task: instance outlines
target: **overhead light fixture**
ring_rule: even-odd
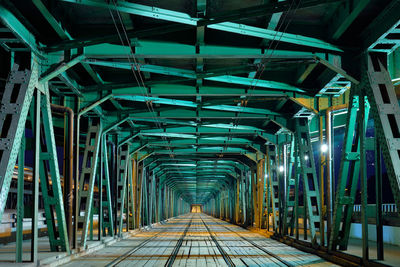
[[[328,145],[326,144],[322,144],[321,147],[321,151],[322,153],[326,153],[328,150]]]
[[[279,169],[280,172],[283,172],[284,171],[284,167],[282,166],[280,166]]]

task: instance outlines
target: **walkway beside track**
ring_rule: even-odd
[[[148,231],[144,231],[102,249],[69,262],[66,266],[196,266],[333,266],[335,265],[322,259],[315,255],[306,253],[232,224],[201,213],[191,213],[169,220],[166,224],[157,226]]]

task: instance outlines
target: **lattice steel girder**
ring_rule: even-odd
[[[62,0],[68,2],[106,8],[131,14],[169,21],[194,26],[203,26],[209,24],[208,28],[216,29],[224,31],[256,37],[273,40],[278,36],[278,40],[285,42],[312,47],[341,52],[342,50],[333,45],[315,38],[275,31],[229,22],[216,23],[216,24],[205,23],[201,25],[198,24],[199,19],[191,17],[187,14],[154,7],[136,4],[123,1],[119,1],[114,5],[103,2],[92,0]]]
[[[367,61],[368,78],[368,82],[365,87],[367,95],[371,105],[371,109],[374,120],[375,129],[377,138],[382,146],[382,152],[390,183],[394,199],[398,207],[400,207],[400,157],[399,153],[400,149],[400,108],[395,89],[385,63],[387,58],[386,53],[369,53]]]
[[[102,202],[100,203],[101,213],[102,215],[103,211],[103,207],[108,209],[108,222],[104,221],[105,217],[103,216],[99,219],[103,220],[102,227],[101,231],[103,231],[102,235],[106,234],[105,233],[105,229],[108,228],[108,234],[112,236],[114,235],[114,220],[111,199],[110,175],[108,164],[109,159],[107,153],[107,145],[105,133],[106,133],[107,129],[103,131],[101,139],[102,145],[101,163],[104,167],[104,171],[100,175],[100,179],[102,179],[102,185],[105,189],[105,194],[106,200],[104,200],[102,196]]]
[[[363,90],[364,82],[353,89],[352,95],[350,97],[351,104],[349,106],[347,116],[347,125],[344,142],[341,162],[338,183],[336,192],[331,235],[329,243],[329,248],[333,250],[337,250],[337,245],[340,245],[340,249],[346,249],[350,232],[350,226],[354,203],[355,203],[356,192],[359,179],[360,165],[360,138],[359,131],[356,131],[358,122],[361,117],[359,110],[359,90]],[[368,113],[369,109],[367,107],[366,112],[366,118],[364,122],[366,128],[368,121]],[[368,105],[368,100],[365,97],[364,101]]]
[[[117,203],[116,207],[117,209],[116,213],[118,216],[118,212],[119,210],[118,227],[118,236],[122,237],[123,223],[123,216],[125,204],[125,200],[127,191],[126,186],[127,188],[128,174],[128,168],[130,160],[129,150],[129,146],[123,146],[124,150],[121,149],[120,153],[119,154],[118,166],[117,187]]]
[[[88,129],[82,167],[79,184],[78,201],[79,213],[82,203],[83,203],[85,211],[84,216],[77,217],[83,222],[82,234],[80,244],[82,247],[86,249],[87,236],[89,228],[89,220],[91,216],[93,207],[94,187],[96,178],[98,163],[99,153],[101,138],[101,122],[94,126],[91,122]]]
[[[2,152],[2,156],[0,160],[0,223],[1,221],[4,210],[6,204],[12,176],[21,142],[21,139],[25,129],[25,124],[35,88],[37,84],[38,70],[38,64],[34,60],[30,72],[29,70],[21,71],[18,70],[18,65],[14,65],[6,83],[1,102],[0,123],[1,135],[7,138],[0,138],[0,148]],[[18,95],[12,99],[14,87],[19,85]],[[8,129],[5,127],[6,119],[10,125]]]
[[[40,115],[35,116],[35,119],[32,118],[32,128],[33,132],[41,133],[41,130],[35,131],[35,126],[41,127],[40,121],[43,125],[44,138],[38,138],[44,141],[39,146],[38,151],[38,155],[40,183],[43,198],[50,245],[51,251],[57,251],[59,248],[69,254],[70,249],[68,239],[63,200],[63,196],[59,170],[55,140],[50,102],[50,96],[47,84],[37,85],[41,88],[41,92],[36,95],[41,100],[37,100],[40,104],[41,113],[43,120],[40,120]],[[34,113],[32,107],[32,117],[34,117]]]
[[[298,118],[296,121],[296,130],[295,134],[297,149],[297,156],[299,156],[301,173],[302,177],[304,194],[306,203],[303,204],[306,206],[307,214],[307,219],[309,223],[309,227],[312,240],[312,243],[316,243],[317,239],[316,228],[320,228],[320,216],[321,210],[319,189],[316,172],[314,157],[309,131],[309,124],[308,119],[304,118]]]

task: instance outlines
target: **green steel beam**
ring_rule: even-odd
[[[249,107],[240,106],[222,105],[202,105],[191,101],[172,99],[155,97],[151,97],[136,95],[115,95],[113,99],[121,100],[141,102],[149,102],[157,104],[173,105],[178,106],[194,108],[200,108],[214,110],[227,111],[236,112],[251,113],[269,115],[276,116],[280,116],[280,113],[271,111],[266,109],[262,109]]]
[[[371,1],[369,0],[357,0],[351,2],[347,1],[343,1],[337,8],[330,18],[330,25],[329,32],[331,33],[332,39],[336,40],[340,38],[344,33],[357,18],[359,15],[366,7]]]
[[[95,60],[85,60],[85,62],[92,65],[96,65],[115,68],[126,69],[128,70],[133,69],[137,71],[138,69],[141,71],[166,75],[171,76],[169,75],[192,79],[201,78],[195,71],[191,70],[181,69],[170,67],[166,67],[154,65],[146,64],[137,65],[124,62],[107,61]],[[204,80],[216,81],[220,82],[236,84],[280,90],[287,91],[291,91],[301,93],[306,93],[304,90],[288,84],[280,82],[261,80],[263,79],[255,79],[230,75],[224,75],[220,76],[216,75],[216,77],[205,77]],[[205,75],[214,76],[214,74],[206,74]]]
[[[164,20],[176,23],[180,23],[189,25],[196,26],[198,19],[196,18],[192,18],[187,14],[179,12],[163,9],[155,7],[132,3],[124,1],[114,1],[114,3],[109,3],[104,1],[98,0],[61,0],[67,2],[86,5],[90,6],[114,10],[135,15],[147,17],[157,19]]]
[[[41,13],[43,16],[61,39],[69,39],[71,40],[72,38],[68,32],[64,29],[60,22],[58,22],[45,6],[41,0],[32,0],[33,3]]]
[[[304,90],[288,84],[279,82],[262,80],[263,79],[255,79],[251,78],[243,77],[228,75],[222,75],[224,76],[219,76],[215,77],[205,78],[205,80],[215,81],[219,82],[244,85],[248,86],[275,89],[285,91],[290,91],[300,93],[306,93],[306,91]]]
[[[199,87],[187,85],[175,84],[174,85],[168,84],[164,84],[160,82],[160,83],[150,85],[145,87],[138,87],[137,84],[123,84],[99,85],[86,87],[82,90],[87,93],[105,91],[112,91],[114,95],[123,94],[143,95],[144,93],[148,96],[152,97],[165,96],[234,96],[255,97],[259,96],[270,97],[299,97],[310,98],[310,96],[305,94],[289,91],[265,90],[258,88],[250,91],[246,88],[225,87],[219,86],[205,86]]]
[[[37,83],[38,69],[38,64],[33,62],[31,71],[22,71],[18,70],[18,66],[14,65],[8,79],[2,96],[1,103],[4,110],[0,115],[0,127],[2,134],[5,138],[0,138],[2,145],[0,148],[2,152],[2,156],[0,160],[0,223],[1,221],[6,204],[12,178],[12,176],[21,142],[22,137],[25,129],[25,125],[28,113],[30,107]],[[10,126],[4,125],[6,121],[6,116],[11,116]],[[16,101],[11,99],[14,92],[19,93],[15,97]],[[13,88],[18,87],[18,92]]]
[[[310,47],[323,49],[338,52],[344,52],[341,49],[333,45],[315,38],[308,37],[296,34],[287,33],[266,29],[251,26],[247,25],[229,22],[222,22],[224,23],[213,24],[208,26],[208,28],[229,32],[243,35],[261,38],[271,40],[283,42]]]
[[[5,4],[0,3],[0,18],[4,25],[8,27],[19,39],[28,46],[35,55],[39,56],[43,55],[42,54],[39,50],[41,46],[38,42],[35,37],[15,16],[10,10],[3,5]]]
[[[215,18],[207,22],[198,23],[200,19],[191,17],[187,14],[159,8],[131,3],[123,1],[118,1],[113,4],[108,4],[107,2],[91,0],[62,0],[68,2],[115,10],[135,15],[142,16],[184,24],[194,26],[206,26],[210,28],[229,32],[272,40],[278,39],[279,41],[291,43],[293,44],[330,50],[338,52],[342,52],[343,51],[335,46],[315,38],[281,32],[259,28],[237,23],[227,22],[223,19],[219,19],[220,23],[216,23]]]
[[[48,69],[50,70],[42,74],[39,80],[39,82],[47,82],[52,79],[63,73],[77,64],[81,62],[84,58],[84,56],[83,55],[79,55],[67,62],[63,62],[59,63],[55,68]]]

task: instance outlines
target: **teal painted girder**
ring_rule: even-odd
[[[275,40],[276,36],[278,36],[280,41],[300,45],[319,48],[338,52],[342,52],[342,50],[335,46],[323,41],[314,38],[282,32],[264,29],[247,25],[229,22],[223,22],[208,25],[207,27],[210,28],[228,32],[271,40]],[[142,16],[184,24],[192,26],[198,26],[200,21],[198,18],[192,18],[187,14],[164,9],[121,1],[117,1],[115,5],[109,4],[105,2],[92,0],[62,0],[62,1],[86,5],[114,10],[140,16]]]
[[[201,73],[197,73],[192,70],[180,69],[171,67],[167,67],[145,64],[139,65],[133,64],[126,62],[106,61],[96,60],[86,60],[85,62],[92,65],[107,66],[105,67],[125,69],[129,70],[134,69],[134,70],[159,74],[176,76],[185,78],[194,79],[202,78],[204,74],[204,80],[216,81],[220,82],[250,86],[274,89],[278,90],[291,91],[299,93],[305,93],[305,90],[296,87],[285,83],[272,81],[265,81],[267,80],[249,78],[230,75],[225,75],[219,76],[218,74],[208,73],[203,74]],[[216,76],[214,77],[206,77],[208,76]]]
[[[159,83],[152,84],[145,87],[139,87],[135,84],[113,84],[101,86],[100,88],[104,90],[111,90],[114,95],[123,94],[141,95],[145,94],[151,97],[164,96],[206,96],[239,96],[247,97],[251,96],[280,97],[284,98],[289,96],[290,97],[296,96],[309,98],[311,97],[305,94],[287,91],[284,92],[276,90],[267,90],[259,88],[250,91],[246,88],[227,87],[219,86],[203,86],[199,87],[179,84],[174,85],[157,82]],[[88,94],[99,91],[99,85],[93,87],[87,86],[84,91]]]
[[[289,50],[274,50],[275,53],[266,55],[264,50],[260,48],[250,47],[242,47],[226,46],[203,44],[199,44],[196,52],[196,46],[192,45],[162,41],[136,40],[132,44],[135,48],[134,55],[138,58],[224,58],[261,58],[267,56],[274,59],[311,59],[315,56],[325,57],[325,53]],[[85,47],[83,54],[87,59],[103,59],[107,58],[120,59],[126,59],[126,55],[131,53],[129,47],[117,44],[104,43],[104,44],[93,45]],[[58,56],[59,52],[55,53],[50,53],[51,56]]]
[[[207,106],[195,103],[196,102],[181,100],[171,99],[154,97],[150,97],[138,95],[117,95],[113,97],[118,100],[124,100],[140,102],[149,102],[157,104],[162,104],[178,106],[193,108],[201,108],[205,109],[227,111],[238,112],[260,114],[278,116],[282,114],[265,109],[254,108],[241,106],[219,105],[211,105]]]
[[[35,36],[16,18],[14,14],[9,11],[4,5],[0,3],[0,18],[1,20],[4,24],[6,26],[14,32],[16,36],[18,36],[31,50],[35,55],[40,56],[43,54],[39,51],[41,45],[39,43],[39,46]]]

